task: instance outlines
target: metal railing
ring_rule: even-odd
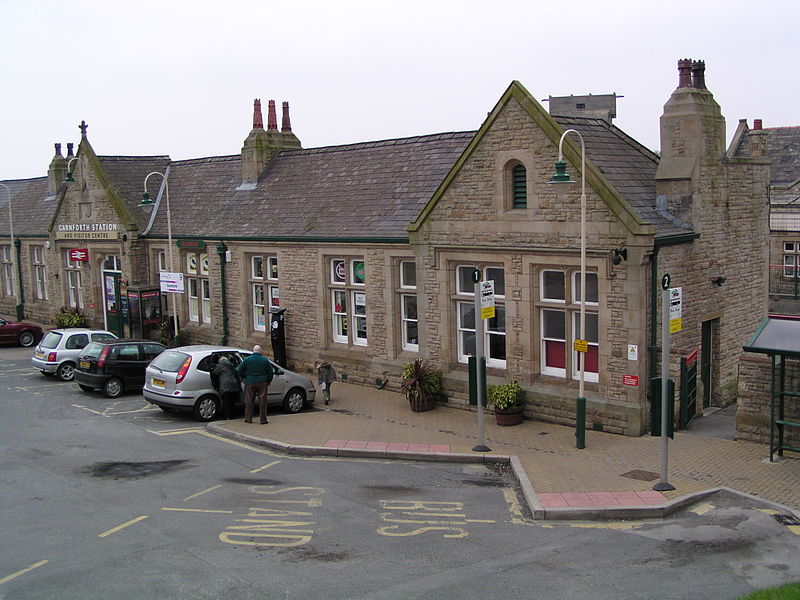
[[[800,300],[800,267],[787,266],[781,265],[769,265],[769,293],[771,297],[790,300]]]

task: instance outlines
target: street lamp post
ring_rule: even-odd
[[[12,292],[16,301],[16,316],[17,320],[22,320],[24,316],[22,309],[22,305],[19,288],[18,271],[16,252],[14,241],[12,203],[11,192],[9,187],[5,184],[0,184],[6,191],[8,198],[9,226],[10,238],[10,250],[12,262]]]
[[[566,170],[567,165],[563,158],[563,143],[567,134],[573,133],[579,138],[581,146],[581,186],[580,209],[580,302],[579,333],[581,339],[576,338],[576,350],[578,350],[579,370],[579,391],[576,403],[576,444],[578,449],[585,448],[585,433],[586,399],[584,394],[585,372],[585,354],[587,350],[585,327],[586,266],[586,202],[585,179],[585,146],[583,137],[577,130],[567,129],[561,136],[559,143],[559,158],[555,165],[556,171],[549,183],[574,183]]]
[[[146,177],[144,181],[144,191],[142,195],[142,200],[138,206],[151,206],[155,203],[151,199],[147,189],[147,181],[153,175],[158,175],[162,177],[164,183],[166,204],[168,239],[168,255],[170,272],[175,273],[173,253],[171,214],[169,195],[168,178],[166,174],[159,172],[151,172]],[[170,292],[172,299],[172,305],[174,329],[174,343],[178,338],[178,314],[177,307],[176,292]]]

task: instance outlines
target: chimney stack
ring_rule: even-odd
[[[67,159],[74,157],[74,150],[73,152],[74,144],[72,143],[67,143]]]
[[[277,132],[278,128],[277,127],[276,106],[274,100],[269,100],[268,105],[268,131],[273,132],[273,131]]]
[[[678,88],[692,87],[692,80],[691,73],[692,63],[691,59],[683,59],[678,61],[679,81]]]
[[[260,99],[254,99],[253,124],[253,129],[263,129],[263,119]]]
[[[55,153],[48,169],[48,195],[54,195],[66,177],[67,169],[67,160],[62,156],[60,143],[55,143]]]
[[[705,65],[704,61],[700,60],[692,62],[691,71],[692,85],[695,89],[706,90],[705,80],[704,77]]]
[[[281,132],[291,132],[291,126],[289,112],[289,103],[285,101],[282,104],[282,123]]]
[[[754,119],[753,130],[757,131],[761,131],[763,128],[763,124],[762,119]]]

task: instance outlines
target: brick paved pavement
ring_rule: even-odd
[[[491,412],[486,414],[486,443],[492,450],[486,456],[472,451],[477,442],[477,415],[473,412],[439,406],[430,412],[412,413],[405,398],[399,393],[336,382],[330,405],[296,415],[272,413],[268,425],[245,424],[242,419],[210,423],[209,427],[212,432],[256,442],[315,447],[314,453],[337,452],[336,448],[353,441],[350,452],[385,452],[384,447],[399,448],[409,443],[409,450],[394,455],[405,458],[414,457],[415,444],[432,445],[426,457],[430,459],[445,446],[452,455],[470,455],[477,461],[513,456],[518,458],[513,462],[529,482],[527,498],[535,515],[546,517],[548,506],[557,507],[560,503],[553,494],[585,493],[596,499],[604,497],[603,493],[650,492],[654,483],[660,470],[660,439],[647,436],[636,438],[587,430],[585,449],[576,449],[573,428],[529,420],[518,426],[498,427]],[[666,503],[679,504],[681,499],[721,486],[758,497],[796,510],[800,509],[800,456],[789,452],[785,459],[769,464],[767,445],[677,432],[669,444],[669,482],[677,489],[664,493]],[[558,511],[550,511],[550,518],[562,516]],[[609,506],[618,506],[618,502],[609,501]],[[462,461],[470,457],[455,456]]]

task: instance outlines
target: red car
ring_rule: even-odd
[[[43,331],[40,326],[30,323],[9,321],[5,319],[0,318],[0,343],[5,344],[18,344],[24,347],[31,347],[43,337]]]

